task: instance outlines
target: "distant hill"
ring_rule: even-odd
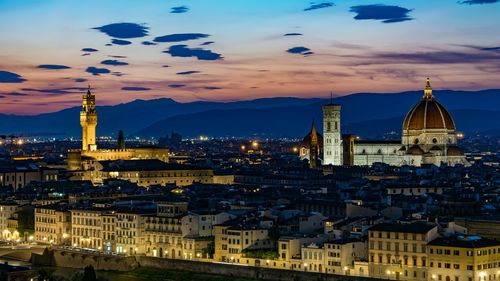
[[[203,102],[180,103],[170,99],[138,100],[113,106],[101,106],[97,108],[99,114],[98,135],[114,135],[121,128],[129,135],[138,134],[144,136],[161,136],[174,130],[186,136],[198,136],[202,134],[210,136],[251,136],[256,134],[271,137],[302,137],[309,129],[314,118],[317,122],[318,128],[321,132],[321,106],[330,101],[326,99],[269,98],[246,101],[230,102]],[[383,94],[379,93],[360,93],[334,98],[333,102],[342,105],[342,127],[345,131],[368,136],[376,136],[392,131],[400,132],[401,122],[407,112],[422,97],[422,91],[410,91],[408,92]],[[498,114],[500,99],[500,89],[477,91],[454,91],[448,90],[434,91],[438,100],[451,111],[459,130],[464,132],[475,131],[487,131],[494,132],[500,129]],[[68,136],[80,136],[79,114],[80,108],[75,107],[56,112],[31,116],[21,116],[0,114],[0,134],[16,132],[28,133],[47,132],[61,132]]]

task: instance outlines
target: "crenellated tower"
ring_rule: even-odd
[[[80,122],[82,129],[82,151],[95,151],[97,148],[96,142],[96,138],[97,114],[95,104],[95,95],[92,94],[90,90],[90,84],[87,93],[83,95],[82,104],[82,109],[80,113]]]

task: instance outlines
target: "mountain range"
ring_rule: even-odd
[[[99,121],[97,129],[98,135],[114,135],[122,128],[128,136],[160,137],[174,131],[188,138],[203,135],[214,137],[248,137],[252,136],[269,137],[301,137],[309,131],[314,119],[320,132],[322,129],[322,105],[331,102],[342,105],[342,131],[370,138],[377,137],[392,132],[399,134],[404,116],[422,96],[422,91],[410,91],[398,93],[360,93],[328,99],[270,98],[232,102],[199,102],[181,103],[167,98],[151,100],[137,100],[112,106],[98,106]],[[442,90],[434,91],[436,97],[451,113],[459,131],[466,133],[477,132],[500,133],[500,89],[476,91],[462,91]],[[20,133],[28,135],[59,133],[64,137],[79,137],[81,133],[79,118],[80,107],[73,107],[60,111],[30,116],[0,114],[0,134]]]

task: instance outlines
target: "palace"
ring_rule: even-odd
[[[167,148],[148,147],[144,148],[124,148],[123,144],[115,149],[98,149],[96,142],[96,129],[98,118],[96,108],[95,95],[91,93],[89,86],[87,93],[83,95],[82,104],[82,109],[80,113],[80,124],[82,128],[82,148],[68,151],[68,170],[75,171],[87,170],[97,161],[121,160],[152,159],[156,159],[164,162],[168,162],[168,156],[169,152]]]
[[[428,78],[422,98],[410,110],[407,114],[402,125],[402,141],[372,140],[358,140],[352,135],[340,135],[340,120],[341,106],[333,104],[323,105],[323,140],[320,148],[323,152],[323,165],[351,165],[366,166],[375,163],[384,163],[395,166],[407,165],[418,166],[425,164],[433,164],[439,166],[444,163],[451,166],[459,164],[468,165],[463,152],[457,145],[456,127],[451,115],[442,104],[437,101],[434,95]],[[300,155],[302,159],[309,159],[310,133],[301,144]]]

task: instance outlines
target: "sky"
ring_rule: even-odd
[[[422,89],[428,76],[436,89],[474,90],[500,87],[500,0],[405,0],[401,1],[367,0],[306,1],[302,0],[142,0],[85,0],[0,0],[0,113],[30,115],[59,110],[80,104],[82,95],[90,84],[100,105],[113,105],[139,99],[171,98],[179,102],[202,101],[230,101],[272,97],[329,97],[331,92],[338,96],[360,92],[394,92]]]

